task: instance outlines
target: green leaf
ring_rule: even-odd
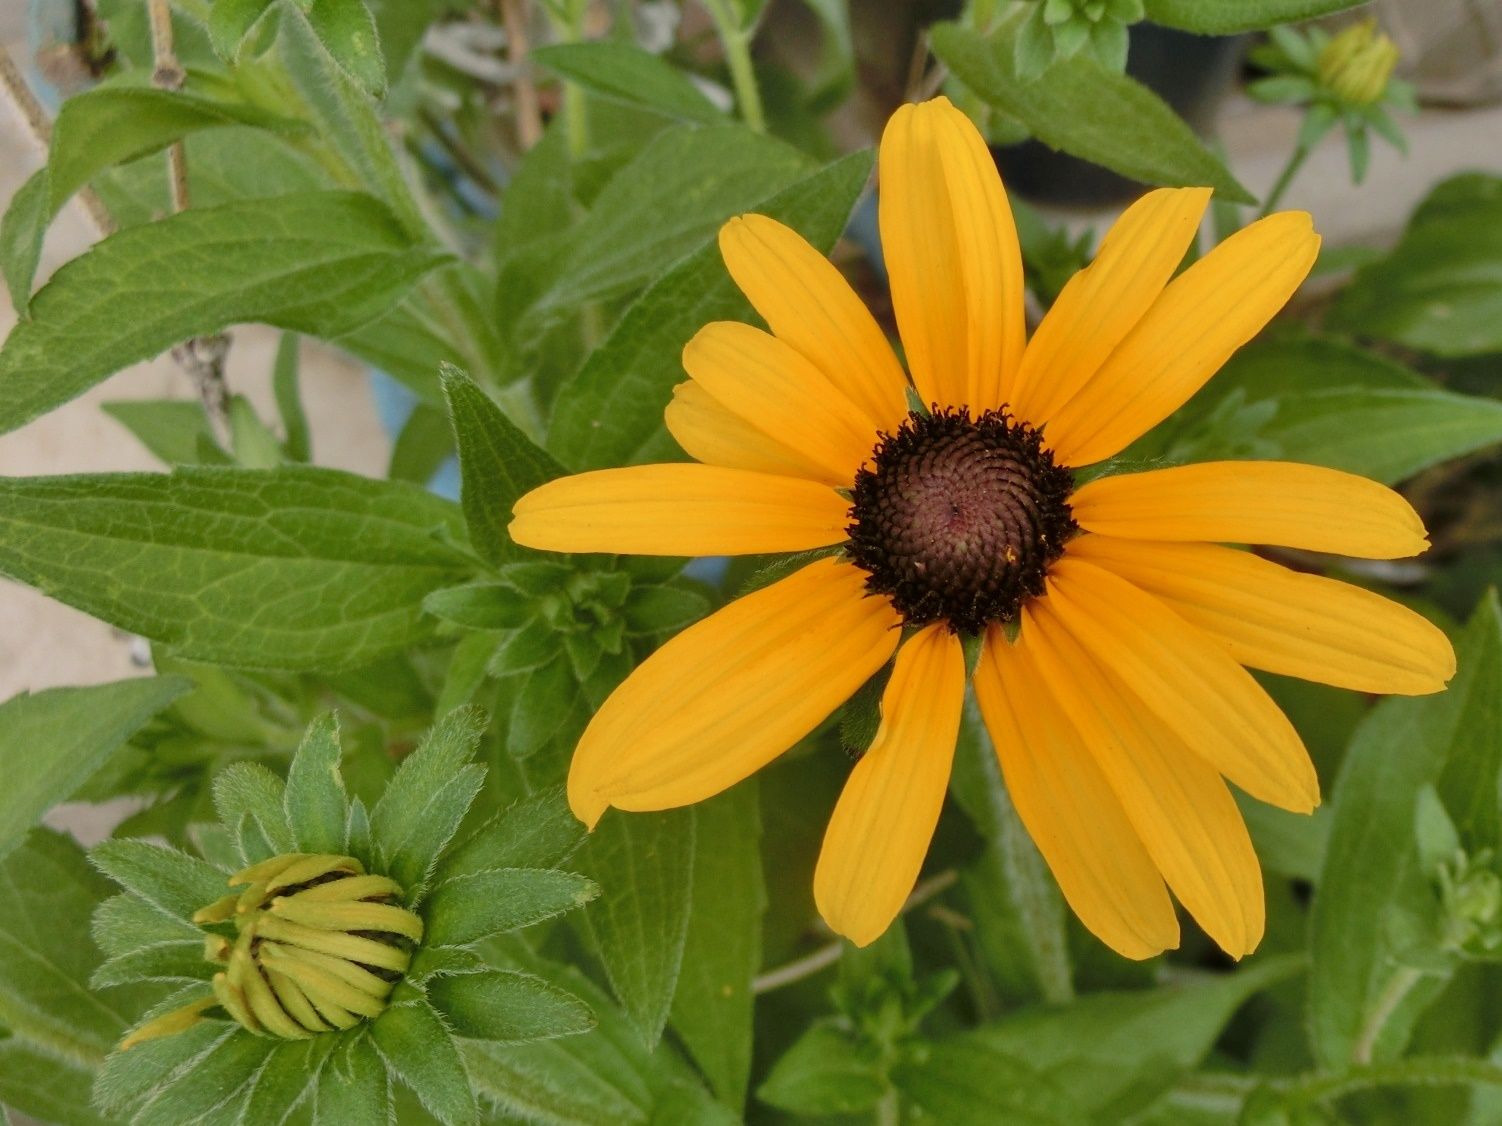
[[[585,830],[569,808],[562,787],[553,787],[521,799],[488,821],[461,845],[451,850],[444,859],[439,875],[444,878],[500,868],[551,868],[561,864],[574,854],[585,839]]]
[[[236,1028],[223,1022],[205,1021],[176,1035],[149,1040],[126,1052],[112,1052],[96,1075],[93,1093],[96,1104],[113,1115],[128,1113],[177,1074],[187,1071],[235,1034]]]
[[[1280,24],[1298,22],[1359,6],[1365,0],[1144,0],[1145,16],[1154,23],[1204,35],[1227,35],[1270,28]]]
[[[311,0],[311,3],[294,5],[292,10],[300,12],[321,45],[344,73],[369,95],[380,98],[385,92],[387,83],[384,60],[378,39],[376,25],[363,0]]]
[[[449,1020],[457,1035],[483,1040],[515,1043],[556,1038],[586,1032],[596,1025],[589,1008],[575,996],[530,973],[495,970],[436,979],[428,988],[430,999]]]
[[[121,893],[104,900],[95,911],[91,924],[94,941],[106,955],[112,958],[128,954],[144,946],[175,942],[201,942],[203,933],[197,926],[130,893]]]
[[[481,582],[435,591],[424,600],[424,610],[447,621],[470,629],[497,630],[517,628],[530,621],[537,611],[533,601],[513,587],[503,583],[485,583]]]
[[[1329,322],[1333,328],[1390,341],[1445,357],[1467,356],[1502,350],[1502,177],[1477,172],[1458,175],[1438,185],[1414,213],[1399,245],[1385,259],[1361,269],[1331,310]]]
[[[14,309],[24,318],[30,302],[32,284],[40,258],[45,232],[52,216],[50,205],[50,183],[48,170],[43,168],[32,175],[15,193],[0,222],[0,272],[4,277]]]
[[[115,233],[59,269],[32,301],[30,319],[15,326],[0,350],[0,432],[9,431],[84,392],[110,374],[192,337],[213,334],[235,323],[258,321],[327,338],[351,331],[391,308],[420,276],[443,259],[439,252],[414,244],[386,207],[362,193],[318,191],[189,210],[152,224]]]
[[[807,158],[784,143],[734,124],[705,128],[677,127],[661,131],[602,191],[583,220],[569,233],[569,248],[557,277],[538,301],[540,308],[561,308],[620,294],[640,285],[711,240],[727,218],[760,205],[770,194],[783,190],[810,171]]]
[[[584,925],[603,964],[610,984],[646,1045],[655,1045],[667,1020],[679,976],[690,923],[695,856],[695,810],[688,808],[656,813],[607,812],[579,854],[578,866],[602,888],[602,896],[583,916]]]
[[[90,915],[96,903],[109,893],[108,883],[90,868],[80,848],[68,837],[39,829],[0,863],[0,1026],[57,1058],[95,1067],[127,1027],[126,1007],[136,999],[124,994],[102,996],[91,992],[86,985],[100,958],[87,936]]]
[[[17,1037],[6,1037],[0,1032],[0,1104],[6,1104],[34,1119],[76,1126],[110,1126],[109,1121],[95,1111],[90,1099],[91,1071],[81,1066],[58,1058]]]
[[[1449,762],[1457,763],[1445,796],[1455,799],[1454,784],[1481,782],[1483,803],[1497,801],[1497,779],[1481,780],[1469,771],[1496,757],[1496,731],[1483,726],[1494,720],[1502,684],[1502,610],[1493,591],[1480,605],[1456,645],[1458,671],[1447,692],[1433,696],[1385,699],[1368,713],[1351,740],[1333,790],[1334,817],[1324,866],[1311,917],[1312,965],[1309,988],[1309,1029],[1316,1060],[1327,1069],[1394,1058],[1401,1052],[1423,1007],[1435,997],[1454,963],[1435,945],[1438,901],[1421,866],[1416,836],[1417,793],[1441,779]]]
[[[231,460],[220,448],[201,402],[189,400],[124,400],[100,404],[102,410],[124,426],[150,453],[169,466],[201,464],[229,464]]]
[[[274,1039],[252,1035],[232,1024],[231,1030],[188,1067],[169,1075],[135,1111],[132,1121],[140,1126],[173,1126],[197,1122],[227,1104],[238,1107],[242,1095],[255,1081],[259,1070],[276,1046]]]
[[[515,930],[556,916],[589,902],[599,894],[599,888],[590,880],[577,874],[548,869],[504,868],[451,877],[438,884],[423,909],[426,924],[425,941],[434,945],[466,945],[494,934]]]
[[[425,880],[462,821],[483,780],[484,770],[472,762],[486,718],[475,708],[460,708],[448,714],[434,726],[420,746],[403,761],[371,813],[372,838],[379,858],[378,869],[409,890]]]
[[[639,634],[658,634],[675,632],[707,615],[712,605],[707,595],[689,585],[666,584],[649,586],[637,585],[632,587],[622,608],[628,631]]]
[[[332,1035],[321,1035],[305,1041],[277,1043],[244,1098],[242,1121],[248,1125],[254,1123],[282,1123],[294,1120],[291,1112],[314,1090],[328,1057],[340,1044],[342,1038]],[[143,1048],[154,1042],[138,1046]]]
[[[203,860],[167,846],[134,839],[113,839],[102,842],[89,852],[89,861],[108,877],[160,910],[180,919],[189,920],[197,910],[223,897],[228,890],[226,874]]]
[[[371,1036],[389,1070],[400,1077],[429,1111],[447,1126],[465,1126],[476,1121],[478,1112],[467,1073],[448,1029],[426,999],[412,990],[399,987],[392,1004],[372,1025]]]
[[[1405,366],[1335,339],[1304,335],[1275,334],[1239,352],[1185,411],[1127,454],[1138,458],[1160,450],[1172,461],[1256,457],[1304,462],[1344,470],[1391,484],[1406,479],[1428,467],[1502,441],[1502,402],[1447,392]]]
[[[898,1066],[894,1080],[904,1095],[934,1121],[951,1126],[985,1126],[1000,1121],[1019,1126],[1066,1126],[1090,1120],[1062,1083],[1034,1069],[1024,1057],[1005,1054],[974,1040],[956,1040],[926,1049],[919,1060]]]
[[[208,14],[207,30],[214,49],[221,59],[228,63],[235,63],[241,42],[271,6],[274,0],[215,0]]]
[[[1081,997],[1065,1008],[1033,1007],[931,1045],[932,1053],[969,1052],[971,1045],[1020,1061],[1048,1076],[1096,1121],[1122,1121],[1205,1057],[1234,1013],[1250,996],[1298,973],[1303,960],[1291,956],[1272,958],[1197,984],[1128,992],[1100,992]]]
[[[352,668],[431,638],[434,622],[420,608],[427,593],[466,578],[472,565],[452,542],[463,540],[456,506],[415,487],[309,467],[285,467],[275,471],[205,468],[182,469],[171,475],[129,474],[0,480],[0,572],[121,628],[149,637],[188,658],[241,666],[298,669]]]
[[[662,416],[674,385],[682,380],[681,354],[684,344],[707,322],[724,319],[749,320],[753,312],[725,271],[717,246],[710,241],[654,283],[624,314],[614,330],[578,373],[559,393],[548,437],[548,448],[577,470],[638,462],[669,446],[663,435]],[[844,227],[873,163],[869,153],[857,153],[834,163],[750,208],[787,223],[820,249],[831,246]]]
[[[533,50],[532,58],[599,96],[687,121],[710,125],[725,123],[725,117],[699,90],[686,75],[666,61],[630,43],[602,40],[600,41],[550,45]]]
[[[295,839],[287,818],[285,803],[285,786],[282,780],[261,764],[252,762],[236,762],[224,769],[213,781],[213,798],[217,817],[237,840],[242,859],[247,865],[296,848]]]
[[[143,981],[208,981],[217,967],[205,960],[202,933],[191,940],[165,942],[139,947],[129,952],[110,958],[99,966],[90,978],[90,988],[97,989]]]
[[[1210,185],[1228,200],[1246,203],[1255,201],[1213,153],[1195,135],[1189,126],[1158,96],[1127,75],[1110,72],[1086,53],[1053,63],[1034,83],[1020,82],[1013,65],[1015,24],[987,40],[955,23],[939,23],[930,30],[932,49],[957,77],[989,103],[1023,123],[1041,142],[1148,184],[1175,186]]]
[[[737,1112],[744,1105],[751,1068],[754,1000],[751,982],[761,963],[762,917],[767,907],[761,867],[761,822],[756,783],[750,780],[700,806],[696,818],[696,845],[689,926],[670,1017],[671,1024],[720,1099]]]
[[[803,1115],[857,1115],[872,1111],[888,1088],[881,1072],[881,1062],[875,1052],[857,1043],[850,1034],[829,1024],[814,1024],[778,1060],[756,1094],[761,1101],[790,1112]]]
[[[333,713],[328,713],[312,722],[290,765],[285,790],[285,813],[300,852],[342,854],[346,845],[348,803],[339,767],[342,754],[338,717]]]
[[[391,1119],[391,1106],[386,1068],[368,1033],[363,1028],[353,1036],[345,1036],[330,1056],[319,1073],[313,1101],[313,1126],[380,1126]]]
[[[402,427],[393,446],[387,472],[388,478],[407,481],[426,486],[442,465],[454,452],[452,431],[445,411],[425,402],[418,402]]]
[[[193,686],[182,677],[156,677],[81,688],[58,688],[32,695],[21,694],[0,705],[0,747],[12,748],[0,797],[0,860],[11,851],[49,808],[69,797],[128,739],[150,719]]]
[[[512,542],[506,532],[514,503],[528,491],[566,472],[551,456],[534,444],[466,374],[446,364],[442,371],[442,386],[449,408],[460,459],[462,505],[473,546],[489,563],[498,564],[524,557],[528,554]]]

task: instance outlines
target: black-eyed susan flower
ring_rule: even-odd
[[[880,226],[911,386],[927,410],[909,409],[909,379],[874,320],[832,265],[790,230],[761,215],[732,219],[719,236],[727,268],[770,328],[710,323],[684,349],[688,375],[666,411],[667,427],[698,464],[649,465],[586,473],[546,484],[518,501],[511,533],[518,543],[549,550],[684,555],[822,551],[826,554],[680,633],[640,666],[601,707],[578,745],[567,786],[573,811],[592,826],[608,807],[650,811],[697,802],[737,783],[806,735],[895,657],[875,741],[854,768],[829,824],[815,876],[815,901],[832,929],[863,945],[884,931],[913,887],[942,809],[967,680],[966,639],[981,641],[972,683],[1018,811],[1080,919],[1119,953],[1141,959],[1178,943],[1170,891],[1233,957],[1254,949],[1264,928],[1260,867],[1226,781],[1285,810],[1310,811],[1319,801],[1317,776],[1295,730],[1243,665],[1377,693],[1437,692],[1454,670],[1447,638],[1423,618],[1374,594],[1221,545],[1264,544],[1370,558],[1414,556],[1428,546],[1421,520],[1395,491],[1348,473],[1282,462],[1207,463],[1102,476],[1076,487],[1073,470],[1105,461],[1176,409],[1283,306],[1313,265],[1319,240],[1306,213],[1278,213],[1241,230],[1175,278],[1211,194],[1208,189],[1155,190],[1126,210],[1091,265],[1071,280],[1029,341],[1024,330],[1022,265],[1008,204],[985,143],[963,115],[940,99],[898,110],[880,143]]]

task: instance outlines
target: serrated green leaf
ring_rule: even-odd
[[[311,0],[311,3],[297,5],[294,9],[300,12],[320,44],[344,73],[369,95],[379,97],[385,93],[387,83],[384,58],[379,44],[376,26],[369,10],[361,0]]]
[[[131,474],[0,480],[0,572],[131,632],[142,633],[186,657],[233,665],[297,669],[352,667],[430,638],[434,621],[421,613],[421,599],[432,590],[462,580],[471,569],[465,554],[445,541],[463,542],[457,507],[414,487],[309,467],[286,467],[272,472],[210,468],[183,469],[171,475]]]
[[[437,886],[423,908],[426,929],[425,941],[434,945],[467,945],[489,936],[518,929],[562,914],[593,900],[600,890],[592,881],[580,875],[551,869],[506,868],[450,877]]]
[[[195,941],[201,943],[202,931],[192,923],[169,913],[131,893],[121,893],[105,900],[94,913],[91,928],[93,939],[108,958],[129,954],[140,947],[162,943]]]
[[[229,63],[236,62],[241,42],[271,6],[274,0],[215,0],[208,14],[207,29],[213,48],[222,60]]]
[[[873,1110],[889,1086],[881,1074],[881,1061],[874,1051],[863,1048],[846,1032],[826,1024],[816,1024],[799,1037],[777,1061],[757,1092],[758,1099],[777,1108],[803,1115],[857,1115]]]
[[[439,874],[445,878],[500,868],[553,868],[563,863],[576,852],[585,839],[584,827],[570,810],[562,787],[553,787],[521,799],[489,820],[469,838],[446,856]]]
[[[154,456],[169,466],[201,464],[230,464],[231,460],[219,447],[201,402],[189,400],[124,400],[101,404],[101,409],[124,426]]]
[[[1502,350],[1502,177],[1478,172],[1459,175],[1438,185],[1413,214],[1398,246],[1385,258],[1361,269],[1336,302],[1328,321],[1333,328],[1386,340],[1445,357],[1467,356]]]
[[[716,244],[709,241],[660,278],[623,315],[616,327],[576,376],[560,390],[548,436],[548,447],[568,465],[581,470],[638,462],[668,449],[661,417],[674,385],[682,380],[681,354],[684,344],[706,323],[719,319],[749,320],[752,310],[726,273]],[[831,164],[773,196],[744,209],[766,214],[794,228],[817,248],[829,248],[842,230],[872,168],[870,153],[858,153]]]
[[[1209,185],[1228,200],[1249,203],[1254,199],[1163,99],[1130,77],[1107,70],[1088,53],[1055,62],[1032,83],[1019,81],[1013,65],[1015,21],[988,40],[955,23],[936,24],[930,31],[932,49],[970,89],[1007,114],[1022,122],[1037,138],[1052,147],[1150,184],[1173,186]]]
[[[58,688],[31,695],[21,694],[0,705],[0,747],[12,748],[0,794],[0,859],[10,852],[49,808],[73,794],[144,723],[190,689],[193,683],[181,677],[159,677],[130,680],[84,688]]]
[[[258,321],[327,338],[352,331],[390,309],[443,255],[413,242],[386,208],[367,194],[319,191],[194,209],[112,235],[59,269],[31,302],[31,318],[13,328],[0,351],[0,432],[8,431],[73,398],[121,368],[153,356],[190,337],[214,334],[235,323]]]
[[[677,127],[661,131],[599,194],[585,218],[569,232],[569,248],[558,265],[558,274],[537,302],[540,308],[562,308],[621,294],[647,281],[712,238],[725,220],[762,202],[810,171],[808,159],[784,143],[730,124],[705,128]]]
[[[345,847],[348,816],[348,804],[340,771],[342,752],[337,714],[329,713],[312,722],[290,765],[284,799],[286,817],[299,852],[342,854]]]
[[[457,1035],[489,1041],[515,1043],[549,1039],[588,1032],[596,1023],[588,1007],[573,995],[532,974],[515,971],[491,971],[437,979],[428,988],[429,998],[449,1020]]]
[[[274,1039],[252,1035],[236,1025],[202,1055],[194,1059],[191,1066],[180,1070],[162,1083],[136,1109],[130,1121],[137,1126],[186,1126],[200,1121],[219,1108],[241,1098],[255,1080],[259,1070],[276,1046]]]
[[[1458,673],[1446,692],[1434,696],[1390,698],[1369,712],[1352,737],[1331,795],[1335,816],[1311,919],[1310,1036],[1316,1059],[1329,1069],[1394,1057],[1402,1052],[1417,1018],[1438,993],[1453,966],[1453,958],[1436,948],[1437,899],[1420,867],[1415,830],[1418,791],[1441,780],[1448,762],[1457,761],[1457,778],[1473,769],[1464,756],[1495,760],[1497,733],[1482,726],[1495,716],[1497,699],[1502,693],[1502,610],[1493,591],[1482,602],[1456,644]],[[1494,777],[1483,787],[1483,801],[1496,802],[1497,783]]]
[[[539,48],[531,54],[534,59],[599,96],[683,120],[707,125],[724,124],[726,116],[708,100],[685,74],[666,61],[630,43],[601,40],[592,42],[554,44]]]
[[[100,957],[87,937],[91,911],[111,891],[107,882],[90,868],[80,848],[68,837],[37,829],[0,864],[0,1026],[57,1057],[94,1067],[127,1026],[126,1010],[137,999],[120,993],[105,997],[88,991],[87,982]]]
[[[321,1068],[314,1094],[313,1111],[313,1126],[385,1126],[391,1119],[391,1107],[386,1068],[366,1029],[359,1029],[352,1035],[345,1035]]]
[[[506,531],[514,504],[524,493],[566,472],[550,455],[535,445],[467,375],[452,366],[443,367],[442,385],[449,409],[459,453],[462,484],[462,504],[472,543],[484,559],[496,565],[530,555],[511,541]]]
[[[679,977],[690,919],[695,855],[695,810],[690,808],[654,813],[608,812],[589,837],[576,862],[603,890],[600,898],[581,918],[604,967],[613,990],[647,1046],[655,1045],[665,1025]]]
[[[754,998],[751,981],[761,965],[762,918],[767,906],[761,866],[761,821],[756,782],[752,779],[700,805],[696,819],[696,846],[689,925],[670,1017],[672,1026],[720,1099],[738,1112],[744,1105],[752,1062]]]
[[[1299,22],[1358,6],[1365,0],[1143,0],[1146,17],[1155,23],[1204,35],[1226,35],[1271,28],[1281,24]]]
[[[212,790],[216,814],[221,822],[239,835],[239,847],[244,863],[251,864],[271,856],[296,850],[296,841],[288,821],[285,805],[285,786],[281,779],[259,763],[239,762],[230,765],[214,779]],[[240,830],[246,824],[254,830],[248,836]]]
[[[447,1027],[425,998],[412,990],[399,990],[405,996],[393,1002],[371,1026],[371,1038],[390,1070],[415,1092],[425,1107],[447,1126],[465,1126],[476,1121],[478,1111],[467,1073]]]
[[[434,726],[417,750],[404,760],[371,813],[371,836],[380,861],[378,869],[410,890],[423,881],[458,828],[483,779],[483,769],[471,763],[486,719],[478,709],[462,708],[451,712]]]
[[[102,872],[126,889],[174,917],[187,920],[199,909],[224,896],[229,889],[226,874],[197,858],[168,846],[130,839],[115,839],[102,842],[89,851],[89,861]]]
[[[90,987],[96,989],[129,984],[142,980],[179,982],[190,981],[209,981],[216,967],[205,960],[202,935],[195,940],[166,942],[147,945],[109,959],[100,965],[91,976]]]

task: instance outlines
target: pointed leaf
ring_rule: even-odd
[[[390,1099],[386,1067],[366,1030],[362,1028],[343,1037],[320,1071],[315,1091],[313,1110],[313,1126],[382,1126],[390,1120]]]
[[[434,945],[465,945],[494,934],[514,930],[559,915],[589,902],[599,894],[599,888],[589,879],[575,874],[548,869],[506,868],[453,877],[438,885],[423,910],[426,925],[425,942]]]
[[[551,868],[563,864],[585,841],[586,830],[569,809],[562,787],[553,787],[521,799],[491,819],[445,858],[440,874],[445,878],[500,868]]]
[[[520,1043],[584,1033],[596,1025],[588,1007],[573,995],[530,973],[494,970],[481,973],[439,978],[428,987],[429,997],[450,1022],[458,1035],[483,1040]]]
[[[296,841],[287,819],[284,782],[267,768],[257,763],[239,762],[230,765],[213,780],[213,795],[216,812],[221,822],[238,834],[240,851],[244,862],[250,864],[277,854],[296,851]],[[242,827],[248,827],[253,831],[245,833]]]
[[[285,789],[285,811],[298,851],[342,854],[346,844],[348,804],[340,771],[341,748],[338,718],[333,712],[313,721],[291,763]]]
[[[447,1126],[467,1126],[476,1120],[478,1111],[467,1073],[448,1028],[424,997],[412,990],[398,990],[401,1000],[395,1000],[371,1026],[371,1038],[390,1071],[398,1076],[419,1098],[425,1107]]]
[[[726,116],[708,100],[685,74],[663,59],[631,43],[601,40],[589,42],[552,44],[532,51],[532,58],[599,96],[687,121],[710,125],[726,123]]]
[[[115,839],[102,842],[89,851],[89,861],[102,872],[128,890],[160,909],[186,921],[199,909],[223,897],[229,889],[226,873],[195,857],[170,847],[133,839]]]

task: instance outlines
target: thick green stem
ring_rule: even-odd
[[[1259,213],[1259,218],[1269,215],[1280,201],[1294,177],[1311,151],[1308,146],[1300,145],[1295,148],[1273,187],[1266,198]]]

